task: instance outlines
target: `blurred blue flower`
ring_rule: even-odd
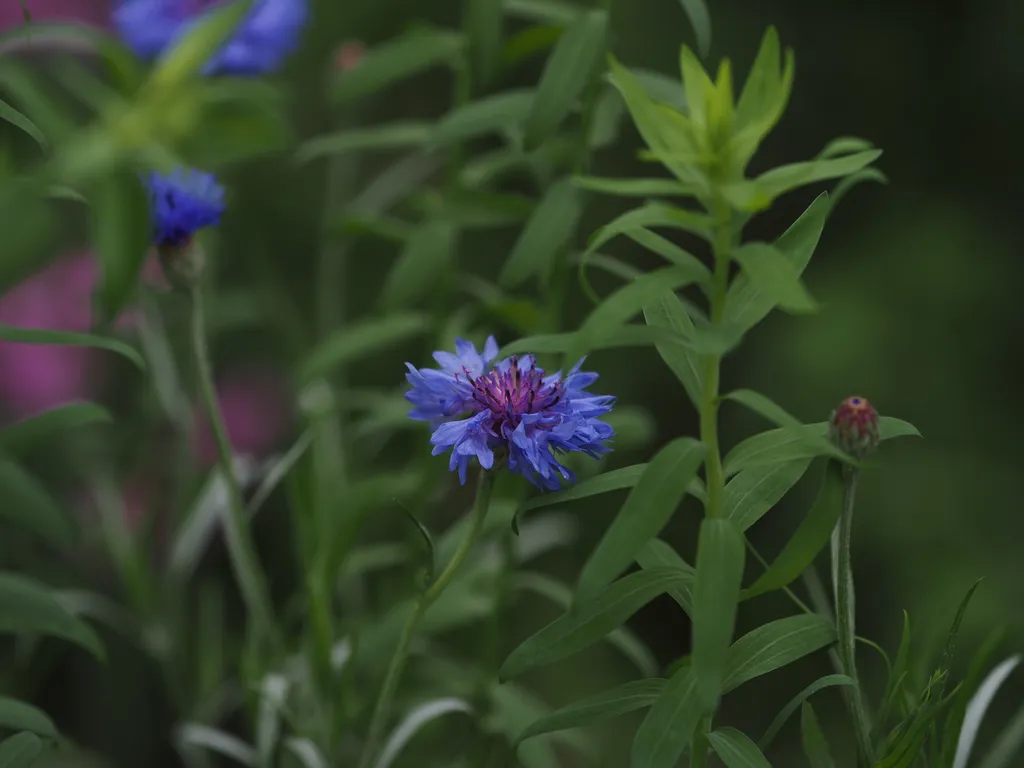
[[[217,224],[225,208],[224,191],[213,175],[195,170],[178,168],[166,175],[152,173],[148,180],[148,185],[153,223],[153,242],[159,246],[179,246],[185,244],[197,230]]]
[[[474,457],[485,470],[494,466],[496,452],[507,458],[509,469],[524,476],[537,487],[552,490],[560,488],[563,480],[574,482],[573,473],[559,462],[557,456],[570,452],[582,452],[596,459],[611,449],[606,444],[614,435],[613,429],[598,417],[610,411],[615,398],[591,394],[584,390],[598,379],[597,374],[580,372],[582,360],[563,378],[560,372],[548,376],[537,366],[533,355],[513,356],[491,365],[499,351],[494,336],[488,338],[481,355],[473,343],[458,338],[455,353],[440,351],[433,355],[441,369],[418,369],[407,362],[407,379],[412,389],[405,395],[414,407],[409,417],[430,422],[435,430],[431,438],[434,456],[451,450],[449,469],[458,472],[461,483],[465,483],[469,460]]]
[[[278,69],[285,56],[297,47],[302,29],[308,17],[308,0],[254,0],[253,6],[231,40],[206,64],[204,74],[258,75]],[[221,4],[222,0],[123,0],[113,14],[114,25],[126,43],[142,58],[153,59],[175,44],[209,9]]]

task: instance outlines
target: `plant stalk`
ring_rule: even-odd
[[[280,648],[269,590],[250,531],[242,493],[233,466],[233,452],[216,393],[207,342],[202,290],[197,280],[191,291],[192,317],[191,327],[192,343],[202,403],[209,419],[217,450],[218,460],[228,491],[228,514],[224,520],[224,530],[231,564],[248,613],[258,637],[270,640],[276,651]]]
[[[837,531],[833,541],[833,581],[835,593],[839,657],[845,674],[855,681],[855,685],[848,693],[847,699],[854,722],[855,733],[863,764],[870,766],[873,762],[873,749],[870,737],[871,728],[868,721],[856,668],[855,649],[855,601],[851,557],[852,524],[859,473],[858,469],[847,469],[844,474],[845,482],[843,507]]]
[[[443,593],[451,583],[481,534],[490,502],[494,480],[493,471],[480,469],[470,528],[461,541],[455,553],[443,572],[417,599],[403,629],[397,646],[390,662],[370,723],[367,740],[359,763],[359,768],[370,768],[377,756],[379,746],[408,656],[417,627],[425,612]]]

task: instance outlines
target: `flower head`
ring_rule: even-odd
[[[179,168],[166,175],[152,173],[148,181],[154,230],[153,235],[154,243],[159,246],[174,247],[185,245],[196,231],[218,223],[225,208],[223,188],[217,183],[213,175],[190,169]]]
[[[455,354],[441,351],[433,355],[441,369],[418,369],[407,363],[407,380],[412,388],[405,396],[414,406],[409,417],[430,422],[435,430],[431,438],[434,456],[452,450],[448,469],[458,471],[460,482],[465,483],[469,460],[474,457],[485,470],[493,467],[497,453],[507,458],[509,468],[539,487],[556,491],[564,480],[573,482],[573,473],[559,462],[558,455],[579,451],[596,458],[610,450],[606,443],[615,435],[611,427],[597,417],[610,411],[615,398],[595,395],[584,391],[598,378],[596,374],[580,372],[581,361],[563,378],[560,372],[545,376],[532,355],[512,356],[492,365],[499,349],[493,336],[488,338],[481,355],[472,343],[458,338]]]
[[[829,437],[836,446],[858,459],[862,459],[874,452],[879,442],[879,419],[877,411],[864,397],[852,396],[844,400],[834,411],[829,422]]]
[[[203,71],[207,74],[256,75],[278,69],[283,60],[297,45],[308,15],[308,0],[254,0],[251,10],[228,42],[206,65]],[[220,4],[222,0],[123,0],[113,15],[115,25],[123,39],[141,58],[154,58],[173,45],[210,9]]]

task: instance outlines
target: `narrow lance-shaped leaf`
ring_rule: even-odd
[[[705,0],[679,0],[681,5],[689,20],[697,40],[697,46],[701,56],[706,57],[709,53],[711,41],[711,26],[710,15]]]
[[[22,328],[0,324],[0,341],[31,344],[49,344],[61,346],[75,346],[102,349],[117,353],[133,363],[141,370],[145,370],[146,365],[140,353],[130,345],[117,339],[91,334]]]
[[[632,681],[569,704],[534,722],[517,737],[517,743],[541,734],[592,725],[653,704],[665,687],[666,680],[658,678]]]
[[[178,88],[186,80],[198,74],[229,39],[250,10],[254,0],[235,0],[204,14],[198,22],[189,26],[187,31],[157,60],[150,81],[154,87],[164,89]]]
[[[382,291],[383,306],[390,312],[395,312],[416,302],[426,296],[448,270],[449,263],[454,256],[457,232],[447,221],[431,220],[422,225],[410,238],[396,263],[392,267]]]
[[[94,244],[99,256],[101,275],[94,298],[103,322],[109,322],[121,311],[137,285],[139,271],[149,249],[152,229],[148,196],[139,178],[133,173],[125,171],[108,177],[99,182],[91,199],[94,216]]]
[[[38,708],[26,703],[6,697],[0,696],[0,730],[23,731],[28,731],[48,738],[55,739],[59,737],[58,731],[49,716]]]
[[[834,642],[836,638],[835,628],[829,620],[816,614],[802,614],[773,621],[756,628],[740,638],[730,647],[727,655],[725,676],[722,684],[723,690],[729,691],[756,677],[763,675],[787,665]]]
[[[528,501],[523,507],[523,512],[548,506],[556,505],[620,489],[632,488],[643,475],[649,465],[645,463],[625,467],[600,474],[582,481],[561,491],[539,494]]]
[[[681,382],[692,404],[696,406],[700,403],[703,396],[703,372],[699,356],[693,351],[678,344],[658,344],[656,347],[659,354],[669,368]],[[692,337],[696,329],[688,315],[682,302],[673,292],[666,291],[643,306],[645,320],[649,326],[666,329],[683,337]]]
[[[469,42],[469,50],[474,86],[474,90],[479,91],[487,87],[491,82],[496,74],[500,59],[503,19],[502,0],[469,0],[466,6],[464,26]]]
[[[837,686],[855,686],[853,679],[845,675],[835,674],[822,677],[809,685],[793,698],[777,715],[759,742],[759,746],[763,750],[767,748],[792,714],[813,694],[825,688]]]
[[[695,578],[695,570],[667,543],[659,539],[655,539],[648,542],[637,555],[637,561],[643,569],[650,570],[668,568],[675,569],[681,576],[679,583],[672,586],[667,590],[669,594],[684,611],[687,615],[692,617],[693,609],[693,582]],[[692,483],[690,492],[693,493]]]
[[[303,163],[326,156],[337,155],[349,152],[372,150],[387,150],[423,146],[430,140],[433,128],[428,124],[421,122],[406,121],[375,126],[371,128],[347,130],[314,138],[304,143],[296,153],[296,162]]]
[[[32,533],[54,546],[67,547],[74,542],[75,528],[71,519],[51,497],[44,487],[18,464],[0,456],[0,520]]]
[[[756,744],[740,731],[732,728],[721,728],[708,735],[708,739],[712,748],[727,768],[772,768]]]
[[[968,704],[958,738],[952,768],[967,768],[972,749],[983,719],[995,695],[1013,670],[1019,665],[1022,656],[1016,655],[1005,660],[993,669],[979,687]]]
[[[22,732],[0,742],[0,768],[30,768],[35,762],[42,749],[42,742],[34,733]]]
[[[62,638],[78,644],[100,659],[104,656],[103,647],[98,637],[88,625],[78,620],[63,607],[44,586],[28,578],[9,573],[0,573],[0,633],[23,633],[47,635]]]
[[[360,61],[358,66],[339,74],[332,86],[332,97],[335,104],[340,105],[366,96],[386,88],[394,83],[420,73],[438,64],[455,62],[466,42],[461,34],[445,30],[419,28],[368,51]]]
[[[813,708],[809,702],[804,701],[801,706],[801,725],[802,741],[805,754],[812,768],[834,768],[827,741]]]
[[[630,765],[634,768],[674,768],[692,741],[695,730],[704,712],[703,706],[691,668],[687,667],[674,672],[661,694],[652,706],[637,732],[632,747]]]
[[[5,101],[0,98],[0,119],[10,123],[18,128],[33,138],[40,146],[44,148],[48,146],[48,141],[46,137],[38,127],[28,118]]]
[[[501,667],[500,676],[503,680],[515,677],[535,667],[548,664],[575,653],[591,645],[622,624],[640,608],[676,584],[685,583],[686,577],[674,569],[657,569],[633,573],[614,583],[600,596],[585,603],[581,603],[570,613],[559,618],[527,639],[512,652]]]
[[[736,475],[726,486],[723,503],[725,517],[735,524],[740,531],[746,531],[782,499],[796,484],[810,467],[811,458],[794,460],[783,463],[752,467],[745,469]]]
[[[430,331],[432,326],[428,318],[418,313],[404,313],[382,318],[370,319],[335,332],[312,350],[299,366],[299,378],[307,382],[326,373],[334,367],[377,352],[388,345],[394,345]]]
[[[502,284],[510,288],[517,287],[533,275],[538,274],[547,277],[554,265],[554,260],[572,236],[584,208],[578,191],[572,184],[570,178],[563,178],[550,187],[534,209],[503,268],[500,278]]]
[[[524,119],[535,97],[535,91],[531,89],[516,89],[501,92],[460,106],[447,113],[435,126],[431,135],[431,142],[441,145],[462,141],[492,133],[506,132],[512,127],[520,125]]]
[[[782,551],[763,574],[742,594],[744,600],[787,586],[809,567],[817,556],[828,544],[839,518],[842,508],[844,485],[842,464],[830,459],[826,464],[821,488],[815,501],[807,515],[787,542]]]
[[[700,700],[705,711],[713,709],[723,688],[729,651],[734,630],[745,558],[745,548],[741,530],[728,518],[706,518],[701,525],[698,543],[693,612],[693,668],[694,680]]]
[[[753,283],[758,285],[770,301],[788,311],[798,313],[814,312],[817,308],[817,304],[804,287],[796,270],[780,250],[764,243],[749,243],[735,250],[733,256]]]
[[[604,48],[607,13],[602,10],[593,10],[582,15],[562,36],[549,58],[538,87],[537,92],[524,126],[524,146],[528,149],[536,148],[556,131],[586,87]]]
[[[567,351],[567,357],[574,362],[596,345],[610,331],[618,327],[640,312],[646,304],[666,291],[676,290],[699,280],[702,275],[699,271],[687,266],[670,266],[642,275],[629,284],[622,287],[606,298],[585,319],[576,334],[575,345]]]
[[[577,602],[591,599],[630,565],[642,547],[658,535],[679,505],[692,479],[704,460],[707,450],[704,444],[690,438],[679,438],[661,449],[652,460],[582,570],[577,591]]]
[[[0,450],[9,456],[17,458],[30,453],[67,430],[96,424],[112,422],[112,417],[107,410],[92,403],[82,402],[62,405],[15,422],[0,431]]]

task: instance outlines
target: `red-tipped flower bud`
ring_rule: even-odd
[[[858,459],[862,459],[873,453],[879,443],[879,419],[877,411],[865,398],[857,396],[847,397],[833,412],[829,424],[829,439],[840,449]]]

